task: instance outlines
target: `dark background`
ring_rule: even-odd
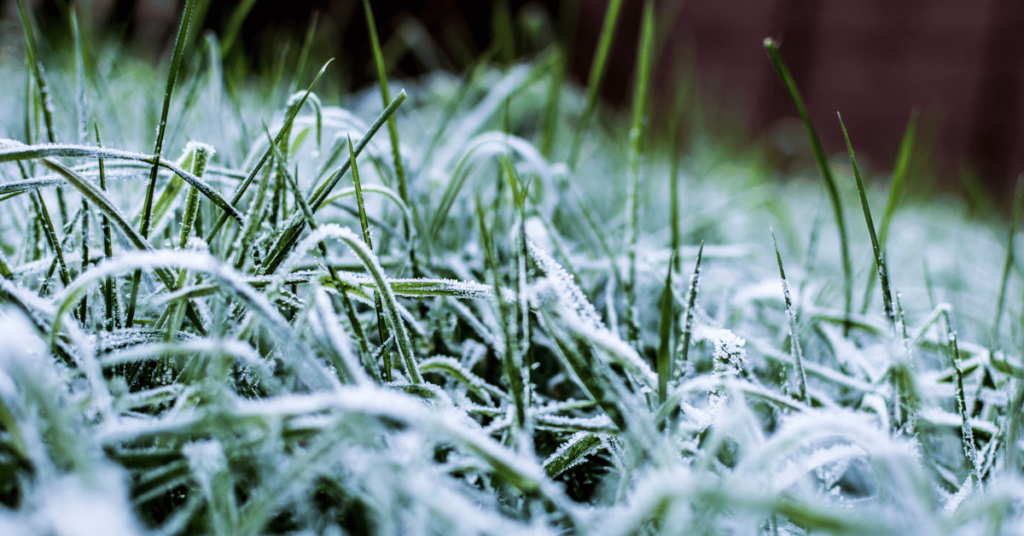
[[[746,143],[761,141],[774,165],[785,167],[803,163],[807,156],[792,102],[768,62],[761,43],[766,36],[776,37],[829,153],[839,153],[844,148],[835,112],[840,111],[865,165],[883,173],[892,169],[911,110],[920,111],[919,159],[927,159],[926,180],[956,190],[973,179],[987,185],[997,200],[1007,198],[1017,174],[1024,171],[1024,107],[1020,101],[1024,71],[1024,2],[1005,0],[661,0],[657,2],[662,46],[657,66],[658,92],[663,102],[679,90],[679,75],[698,92],[702,126]],[[503,3],[466,0],[373,2],[378,29],[392,64],[392,75],[415,75],[429,69],[463,70],[492,40],[494,7]],[[313,11],[319,12],[317,55],[337,57],[349,74],[348,86],[355,88],[372,82],[372,60],[360,1],[345,0],[259,0],[246,20],[238,43],[251,69],[266,68],[289,40],[297,51]],[[578,83],[586,79],[608,0],[506,0],[517,28],[516,55],[527,56],[554,42],[562,43],[569,56],[569,71]],[[180,0],[96,0],[78,3],[79,13],[89,27],[129,44],[135,53],[156,58],[165,53],[176,27]],[[629,103],[642,0],[625,0],[602,95],[609,106],[626,107]],[[66,0],[28,0],[45,33],[66,34]],[[212,1],[202,25],[220,32],[239,1]],[[8,21],[16,20],[14,0],[0,0],[0,11]],[[4,32],[18,28],[6,23]]]

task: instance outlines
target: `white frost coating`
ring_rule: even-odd
[[[729,330],[700,325],[695,329],[695,335],[698,340],[703,339],[712,341],[715,347],[714,352],[714,373],[716,377],[737,376],[746,366],[746,351],[744,347],[747,342],[742,338],[737,336]]]
[[[76,476],[68,476],[50,483],[47,490],[40,490],[35,496],[45,498],[35,513],[32,525],[38,528],[37,534],[51,534],[55,536],[133,536],[142,533],[131,514],[132,510],[120,473],[111,469],[105,469],[88,478]]]
[[[568,306],[591,327],[597,329],[606,329],[595,309],[575,282],[570,274],[546,252],[535,245],[531,240],[527,239],[528,252],[540,269],[548,275],[548,279],[560,300]]]
[[[236,405],[236,416],[284,416],[316,412],[332,409],[387,417],[402,421],[414,426],[424,426],[442,431],[455,441],[486,460],[494,466],[507,469],[529,487],[537,487],[543,478],[543,471],[536,463],[505,448],[479,430],[479,426],[465,414],[455,409],[428,408],[420,400],[393,390],[369,386],[344,387],[333,393],[322,392],[310,395],[285,395],[267,400],[239,400]]]
[[[183,153],[183,158],[193,151],[199,151],[201,150],[206,152],[208,158],[212,157],[216,152],[215,148],[212,145],[194,140],[189,140],[186,144]]]
[[[158,250],[152,251],[123,253],[116,259],[102,261],[95,267],[82,274],[57,296],[59,307],[53,326],[54,334],[59,331],[63,317],[88,288],[110,275],[138,268],[164,268],[170,266],[208,273],[213,276],[250,306],[251,310],[277,331],[283,345],[298,345],[300,351],[294,352],[302,359],[296,365],[302,380],[317,388],[336,388],[339,384],[337,378],[329,373],[313,355],[306,344],[295,333],[291,326],[270,302],[267,297],[250,286],[242,274],[205,252],[172,250]]]
[[[650,386],[657,384],[657,377],[648,364],[637,352],[634,348],[600,324],[596,326],[586,322],[569,309],[573,304],[561,302],[564,314],[562,316],[565,325],[583,335],[590,343],[606,352],[618,363],[637,375]],[[557,285],[550,276],[542,280]],[[543,290],[544,286],[539,283],[536,288]],[[556,295],[563,296],[556,289]]]
[[[545,468],[555,460],[563,456],[578,443],[592,434],[589,432],[577,432],[566,441],[560,445],[549,457],[545,459],[542,464]],[[594,446],[579,454],[575,460],[564,468],[566,470],[578,465],[584,461],[587,456],[600,448],[601,444],[599,441]]]
[[[954,494],[949,496],[943,505],[943,510],[947,513],[952,513],[956,511],[960,505],[973,491],[973,478],[969,475],[958,491]]]
[[[843,444],[817,449],[809,455],[798,455],[784,461],[776,471],[772,480],[772,493],[779,493],[787,489],[801,477],[811,471],[833,463],[866,456],[866,452],[860,447],[856,445]]]
[[[536,244],[541,249],[545,251],[551,251],[555,250],[555,245],[543,221],[538,216],[532,216],[527,218],[524,225],[527,238]]]
[[[224,452],[222,444],[216,440],[189,443],[182,447],[182,452],[187,460],[190,468],[197,475],[208,478],[213,475],[226,469],[227,467],[227,459]]]

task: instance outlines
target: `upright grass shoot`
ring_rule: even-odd
[[[772,232],[773,243],[781,279],[784,301],[790,332],[790,351],[797,377],[798,401],[807,402],[807,380],[803,362],[803,354],[799,339],[796,311],[792,301],[789,285],[785,273],[781,256],[774,233]]]
[[[647,102],[651,73],[652,51],[655,33],[653,0],[646,0],[644,6],[641,35],[637,56],[637,68],[632,127],[630,131],[630,169],[627,198],[627,251],[629,265],[626,286],[627,325],[628,339],[639,348],[643,345],[639,342],[640,326],[639,313],[636,308],[636,260],[641,198],[641,172],[647,113]]]
[[[872,244],[875,264],[877,268],[883,296],[884,312],[895,330],[896,327],[896,317],[892,302],[892,291],[889,283],[888,272],[875,230],[865,189],[846,128],[842,121],[841,116],[837,114],[848,150],[867,227]]]
[[[764,46],[775,69],[787,89],[807,132],[818,169],[824,181],[833,210],[838,232],[842,257],[842,265],[844,277],[844,309],[848,318],[852,310],[852,294],[853,276],[842,204],[836,184],[830,168],[823,148],[805,105],[793,78],[781,57],[774,40],[767,37],[764,41]],[[849,321],[844,329],[849,330]]]
[[[610,53],[612,43],[616,32],[618,20],[622,5],[622,0],[611,0],[606,11],[597,49],[588,77],[587,94],[582,115],[576,128],[568,160],[569,169],[576,168],[584,137],[597,104],[597,99]]]

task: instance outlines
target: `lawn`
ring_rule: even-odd
[[[613,1],[588,87],[565,82],[563,53],[556,47],[508,65],[483,57],[465,73],[390,80],[374,33],[379,86],[342,92],[337,61],[314,65],[310,39],[271,76],[252,77],[212,34],[188,33],[194,0],[188,0],[173,51],[157,66],[83,37],[74,23],[68,44],[43,43],[23,11],[25,61],[0,65],[0,226],[0,533],[34,535],[231,534],[995,534],[1020,532],[1023,501],[1019,433],[1024,373],[1021,357],[1021,264],[1014,254],[1015,220],[969,218],[959,200],[916,195],[906,172],[914,155],[915,123],[910,123],[893,175],[862,177],[854,159],[858,132],[849,132],[849,151],[828,157],[814,128],[843,128],[837,118],[808,118],[773,41],[764,45],[805,122],[815,161],[795,177],[779,177],[750,152],[735,151],[703,131],[683,145],[675,136],[687,110],[649,99],[656,16],[648,0],[637,50],[636,94],[627,119],[598,106],[597,95],[620,0]]]

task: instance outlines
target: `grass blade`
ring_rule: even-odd
[[[675,260],[674,255],[670,262],[661,299],[661,314],[659,326],[659,347],[657,353],[657,371],[659,383],[659,404],[664,404],[667,399],[668,384],[672,377],[672,367],[673,361],[671,353],[672,343],[675,335],[674,331],[675,321],[673,311],[674,299],[672,291],[672,273]]]
[[[803,356],[798,336],[796,310],[793,306],[790,292],[790,288],[785,274],[783,264],[774,233],[772,231],[772,236],[783,289],[783,294],[790,331],[790,337],[791,341],[790,348],[797,375],[798,391],[799,400],[803,402],[807,401],[806,375],[803,364]]]
[[[288,226],[271,249],[262,271],[263,274],[272,274],[284,260],[291,248],[296,244],[306,221],[301,217],[293,217]],[[341,178],[349,169],[352,162],[350,158],[323,183],[317,187],[309,200],[310,207],[314,213],[321,207]],[[357,157],[376,133],[407,97],[403,90],[380,115],[355,147],[355,154]]]
[[[688,293],[687,304],[687,312],[684,320],[683,337],[680,357],[681,365],[680,369],[682,374],[686,374],[688,365],[688,354],[693,328],[693,321],[697,296],[699,292],[700,269],[701,265],[704,243],[702,242],[697,257],[693,274],[692,274]]]
[[[237,204],[241,199],[272,152],[274,146],[281,143],[289,134],[295,118],[328,66],[334,59],[325,63],[303,96],[290,111],[276,137],[261,156],[257,163],[246,177],[239,185],[232,196],[231,205]],[[207,235],[206,242],[211,243],[228,218],[223,214],[212,227]]]
[[[837,114],[848,150],[866,223],[871,241],[881,286],[884,307],[886,316],[895,330],[896,324],[896,318],[892,300],[892,293],[888,277],[888,273],[883,256],[875,230],[863,182],[855,158],[853,149],[845,126],[840,115]]]
[[[157,136],[153,152],[155,160],[151,169],[149,183],[144,204],[142,220],[141,234],[144,238],[148,237],[151,223],[152,207],[159,164],[162,154],[163,145],[172,94],[181,64],[195,0],[186,0],[180,25],[178,31],[172,56],[163,101],[160,122],[157,129]]]
[[[630,168],[627,199],[627,231],[628,273],[626,281],[627,325],[628,340],[639,348],[643,345],[639,340],[640,330],[639,312],[636,307],[636,253],[639,231],[641,171],[641,163],[645,135],[646,109],[651,71],[651,61],[654,36],[654,9],[653,0],[647,0],[644,5],[642,35],[638,48],[637,68],[633,119],[630,131]]]
[[[382,100],[382,104],[386,107],[391,101],[383,55],[380,45],[371,6],[369,0],[363,0],[363,7],[375,63]],[[401,156],[399,135],[395,115],[391,114],[387,121],[389,136],[392,149],[392,158],[398,185],[398,191],[404,204],[410,207],[408,187],[405,168]],[[409,251],[413,272],[417,276],[419,271],[417,260],[414,247]],[[351,147],[351,140],[348,141]]]
[[[828,165],[825,153],[802,98],[789,71],[778,52],[775,41],[768,37],[764,42],[764,46],[776,71],[785,85],[797,109],[799,115],[806,129],[819,171],[823,178],[832,206],[839,234],[844,276],[844,293],[845,305],[844,310],[847,317],[852,313],[852,267],[842,206],[834,178]],[[850,329],[848,321],[844,330]]]
[[[1008,235],[1006,256],[1000,286],[1000,291],[997,300],[996,310],[990,337],[990,349],[994,350],[998,342],[999,330],[1005,302],[1007,287],[1012,267],[1015,261],[1014,242],[1019,211],[1021,205],[1024,201],[1024,174],[1020,174],[1016,184]]]
[[[879,227],[878,238],[880,248],[884,251],[891,222],[903,191],[903,187],[909,168],[916,132],[918,113],[915,108],[904,132],[895,167],[884,214]],[[875,277],[868,277],[866,285],[861,314],[865,314],[870,304],[870,298],[876,281]]]
[[[584,137],[592,115],[595,109],[598,95],[610,53],[611,46],[616,30],[618,20],[622,5],[622,0],[611,0],[606,12],[595,57],[592,63],[587,85],[588,89],[583,112],[575,134],[568,162],[570,169],[575,169]]]

